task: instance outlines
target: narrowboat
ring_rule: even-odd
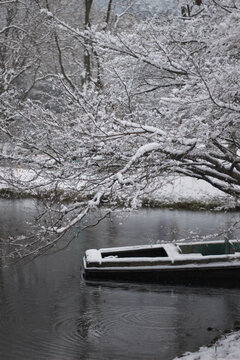
[[[179,285],[223,286],[236,287],[240,286],[240,241],[236,240],[219,240],[217,241],[164,243],[160,244],[94,249],[86,250],[83,260],[84,279],[90,280],[133,281],[142,282],[158,283],[169,285]]]

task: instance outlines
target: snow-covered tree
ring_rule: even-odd
[[[32,243],[25,239],[21,244],[22,253],[47,249],[75,225],[86,226],[87,215],[101,205],[100,219],[120,205],[133,208],[140,206],[143,196],[159,187],[163,178],[170,173],[178,173],[204,180],[239,200],[240,190],[239,118],[240,108],[239,76],[240,62],[239,34],[240,30],[240,8],[237,1],[227,0],[219,2],[214,0],[186,1],[190,10],[188,14],[181,14],[181,3],[178,15],[156,16],[144,20],[137,18],[130,28],[118,27],[118,23],[102,22],[87,24],[79,28],[49,7],[41,7],[36,12],[55,41],[55,73],[50,64],[48,69],[41,67],[44,89],[49,89],[50,101],[36,100],[28,96],[13,104],[10,91],[20,92],[17,83],[2,92],[5,112],[1,119],[1,134],[18,144],[21,150],[14,154],[2,155],[3,159],[28,169],[27,178],[15,168],[1,176],[2,180],[24,192],[47,193],[46,212],[39,222],[42,230]],[[64,202],[67,194],[71,194],[71,203]],[[46,43],[46,50],[51,43],[48,35]],[[41,52],[45,48],[41,40]]]

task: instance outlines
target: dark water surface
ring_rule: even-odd
[[[88,360],[148,359],[165,360],[172,359],[186,351],[192,351],[209,342],[222,331],[240,325],[240,290],[203,288],[171,287],[142,284],[86,284],[81,278],[80,264],[86,248],[151,243],[159,239],[166,240],[182,239],[192,233],[204,235],[228,228],[231,220],[239,214],[232,214],[160,210],[144,210],[124,218],[118,217],[106,220],[97,227],[85,231],[65,250],[39,258],[28,264],[0,268],[0,360],[71,360],[75,359]],[[22,233],[26,227],[26,222],[34,215],[33,202],[28,200],[22,201],[6,201],[0,200],[0,237],[10,232]],[[230,233],[230,237],[238,237],[238,233]]]

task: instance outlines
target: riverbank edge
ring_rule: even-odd
[[[197,211],[201,210],[204,211],[236,211],[240,210],[240,201],[229,195],[214,187],[206,181],[186,176],[175,174],[163,177],[159,181],[158,187],[152,192],[148,191],[142,197],[137,200],[137,207],[179,209]],[[53,175],[45,178],[40,175],[36,177],[36,173],[32,169],[12,168],[0,168],[0,197],[7,199],[23,199],[30,198],[44,201],[47,200],[65,203],[78,202],[86,202],[90,200],[94,197],[94,193],[90,192],[86,193],[87,180],[73,179],[68,179],[60,181],[55,181]],[[118,206],[126,206],[123,200],[119,200]],[[108,205],[108,199],[106,198],[101,200],[104,205]],[[12,184],[19,184],[19,187]]]
[[[175,210],[207,211],[240,211],[240,205],[233,197],[225,195],[226,196],[213,196],[208,198],[198,199],[190,198],[188,197],[179,199],[175,199],[165,196],[161,199],[161,195],[144,197],[141,200],[141,207],[146,208],[163,208]],[[40,201],[50,199],[57,202],[60,201],[64,203],[69,203],[74,201],[85,202],[91,199],[93,195],[84,196],[78,193],[80,191],[69,191],[59,190],[53,194],[52,190],[45,190],[32,192],[30,191],[19,191],[16,189],[8,187],[0,189],[0,198],[7,199],[35,199]],[[119,206],[124,206],[124,204],[119,203]]]
[[[222,332],[211,341],[208,345],[202,346],[195,352],[187,352],[179,356],[174,358],[173,360],[216,360],[214,359],[223,360],[238,360],[240,351],[240,329],[237,325],[233,330],[227,330]]]
[[[221,197],[214,196],[206,201],[206,199],[202,200],[189,198],[179,200],[167,199],[166,197],[162,200],[159,198],[147,197],[141,198],[141,207],[146,208],[163,208],[175,210],[207,211],[240,211],[240,206],[233,198],[229,197]],[[85,202],[91,199],[93,195],[85,196],[79,195],[79,192],[71,192],[60,190],[54,193],[54,200],[53,198],[53,194],[51,190],[39,191],[38,192],[22,191],[21,192],[16,189],[12,188],[2,188],[0,191],[0,198],[5,199],[35,199],[40,201],[50,199],[57,201],[55,202],[61,201],[64,203],[69,203],[74,201]],[[120,203],[119,206],[123,206],[125,205]]]

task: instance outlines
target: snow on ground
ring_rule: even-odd
[[[225,208],[234,207],[235,205],[234,201],[232,197],[215,188],[210,184],[204,181],[185,176],[171,176],[173,177],[168,177],[167,181],[156,191],[154,193],[150,198],[151,200],[155,200],[157,203],[166,205],[170,204],[185,203],[199,203],[203,205],[213,204],[214,206],[219,207]]]
[[[176,201],[180,201],[187,198],[189,199],[200,200],[205,198],[214,197],[226,197],[226,194],[219,190],[215,188],[210,184],[204,181],[185,176],[177,176],[173,177],[169,177],[169,181],[164,185],[157,192],[157,196],[159,197],[171,199]]]
[[[17,181],[19,184],[19,190],[20,188],[23,195],[35,195],[47,193],[53,189],[55,189],[57,184],[59,190],[66,192],[66,194],[74,192],[79,192],[86,183],[77,179],[65,180],[60,181],[54,178],[54,172],[49,172],[49,177],[44,176],[37,172],[32,169],[26,169],[19,167],[14,168],[2,167],[0,170],[0,190],[7,189],[18,193],[18,189],[16,189],[10,184]]]
[[[225,209],[230,208],[234,208],[236,205],[232,197],[215,188],[207,182],[185,176],[169,176],[162,180],[159,189],[150,195],[148,195],[146,200],[150,200],[154,205],[174,206],[174,204],[192,204],[197,203],[201,206],[209,205],[213,208]],[[19,179],[23,193],[35,195],[40,193],[43,194],[54,188],[56,184],[54,178],[54,174],[49,173],[49,178],[44,177],[34,171],[35,170],[18,167],[12,169],[7,167],[2,167],[0,170],[0,189],[9,189],[14,191],[14,189],[11,185],[11,179]],[[58,189],[70,194],[74,192],[84,191],[83,187],[86,183],[77,178],[70,180],[57,181],[58,185]],[[6,178],[10,179],[10,182],[5,181]]]
[[[225,336],[223,336],[215,343],[212,346],[208,347],[205,346],[200,348],[198,352],[192,353],[187,353],[180,357],[173,360],[217,360],[240,360],[240,331],[236,331],[238,332],[231,333]]]

